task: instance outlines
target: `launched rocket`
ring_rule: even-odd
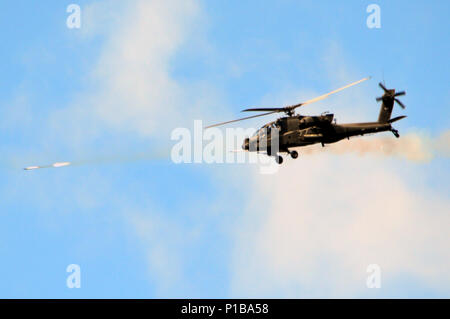
[[[38,166],[33,166],[25,167],[24,170],[28,171],[33,170],[47,168],[58,168],[68,166],[72,164],[69,162],[58,162],[50,165]]]

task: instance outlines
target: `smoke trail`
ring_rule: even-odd
[[[445,157],[450,157],[450,130],[447,130],[438,137],[435,142],[434,147],[435,152],[440,156]]]
[[[390,137],[375,137],[367,138],[358,137],[348,140],[341,141],[335,144],[326,145],[325,149],[329,152],[336,154],[355,153],[359,155],[374,154],[385,156],[399,157],[416,162],[428,162],[437,156],[442,157],[450,157],[450,131],[446,131],[437,137],[433,138],[421,134],[413,133],[408,133],[398,139]],[[313,154],[323,151],[321,147],[311,146],[301,150],[303,154]]]

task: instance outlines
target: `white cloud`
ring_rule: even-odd
[[[173,75],[173,62],[177,54],[197,30],[196,22],[201,20],[201,9],[197,1],[134,0],[126,3],[115,1],[107,1],[97,2],[86,8],[86,17],[83,23],[84,37],[91,38],[100,35],[103,42],[99,59],[87,80],[91,89],[80,94],[71,106],[55,114],[52,120],[53,126],[64,133],[72,144],[91,140],[102,131],[126,132],[148,138],[169,139],[171,130],[176,127],[192,125],[192,118],[207,118],[214,100],[214,110],[218,113],[222,106],[217,97],[220,93],[205,82],[197,81],[182,85]],[[70,118],[75,125],[67,122]]]
[[[170,75],[170,67],[169,62],[184,39],[191,23],[198,12],[196,3],[189,1],[178,2],[164,1],[138,1],[125,22],[121,23],[110,36],[96,70],[96,77],[102,81],[103,85],[102,91],[95,99],[96,110],[100,117],[108,123],[114,126],[128,130],[132,129],[146,135],[154,133],[161,129],[165,130],[167,123],[176,122],[180,114],[178,108],[182,102],[183,94],[182,89]],[[163,121],[167,117],[171,121]]]
[[[438,196],[421,185],[410,185],[410,180],[396,172],[394,162],[381,158],[359,158],[352,155],[341,155],[335,156],[325,153],[316,153],[287,163],[275,176],[253,176],[253,186],[249,194],[249,206],[246,210],[237,236],[233,269],[234,274],[233,293],[238,296],[294,296],[298,297],[331,296],[349,297],[368,293],[365,283],[367,265],[374,263],[379,264],[383,270],[384,288],[387,294],[395,288],[393,282],[399,275],[408,275],[437,289],[444,289],[450,285],[450,277],[446,269],[450,266],[450,242],[447,229],[450,224],[450,202],[447,198]]]

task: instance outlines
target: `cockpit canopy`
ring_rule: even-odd
[[[264,125],[253,134],[253,136],[262,136],[266,134],[266,133],[270,134],[271,129],[276,128],[276,121],[275,121],[268,123]]]

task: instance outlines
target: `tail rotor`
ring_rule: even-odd
[[[399,116],[395,118],[391,119],[392,110],[395,102],[404,110],[405,106],[397,97],[406,95],[406,91],[400,91],[396,93],[394,89],[387,89],[384,84],[380,82],[379,85],[384,92],[383,96],[375,98],[377,102],[382,102],[378,122],[390,124],[399,120],[407,116]],[[391,130],[395,137],[399,138],[399,132],[391,126]]]
[[[384,84],[380,82],[379,85],[380,88],[383,89],[384,93],[383,96],[375,98],[377,102],[383,101],[388,101],[392,99],[394,101],[402,108],[405,109],[405,105],[396,97],[407,95],[405,91],[395,92],[395,89],[387,89],[384,85]]]

